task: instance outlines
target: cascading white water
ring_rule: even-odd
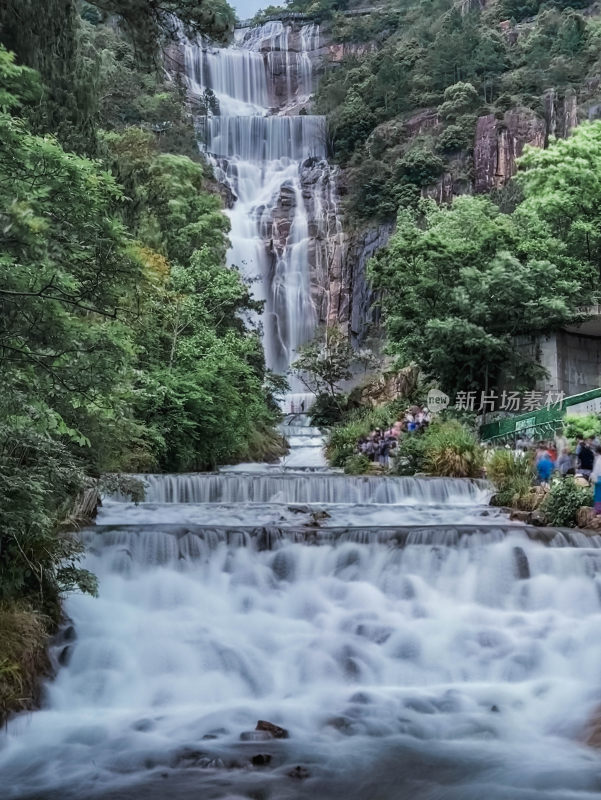
[[[297,348],[313,336],[317,319],[315,306],[311,294],[308,251],[310,239],[308,219],[300,181],[301,164],[308,158],[325,159],[325,127],[323,118],[307,114],[288,116],[281,113],[289,105],[307,103],[313,87],[311,52],[319,45],[319,27],[314,24],[302,26],[296,50],[290,46],[290,27],[279,22],[271,22],[239,32],[235,45],[224,50],[188,42],[185,62],[190,90],[200,96],[206,87],[215,91],[220,106],[219,114],[206,120],[205,131],[206,149],[213,159],[218,177],[229,184],[236,198],[231,211],[231,248],[228,255],[229,265],[238,266],[248,278],[259,282],[254,289],[255,298],[266,302],[263,318],[265,354],[268,368],[284,374],[294,359]]]
[[[601,757],[583,744],[586,724],[601,704],[601,536],[523,529],[486,505],[490,489],[484,482],[415,478],[349,477],[324,471],[320,432],[298,413],[285,420],[292,453],[281,464],[232,467],[212,475],[146,476],[147,501],[137,506],[118,498],[106,498],[95,526],[82,534],[87,550],[86,565],[99,576],[99,597],[70,595],[65,609],[71,621],[52,648],[57,677],[46,685],[42,710],[14,718],[0,737],[0,798],[31,800],[367,800],[591,800],[601,793]],[[233,212],[231,262],[261,274],[267,303],[266,348],[272,366],[285,367],[314,322],[304,251],[307,225],[299,179],[299,161],[311,152],[319,118],[266,116],[275,99],[268,76],[283,73],[288,100],[310,92],[310,58],[318,29],[307,25],[300,38],[305,44],[292,54],[287,30],[279,23],[240,33],[239,47],[219,51],[188,47],[188,73],[193,87],[212,86],[221,100],[222,115],[210,122],[208,143],[239,197]],[[284,243],[265,249],[282,196],[292,208]],[[287,728],[289,739],[270,739],[253,729],[260,718]]]
[[[148,475],[139,476],[147,485],[147,501],[161,503],[225,503],[258,502],[349,504],[386,504],[427,506],[449,504],[456,506],[472,506],[485,503],[490,495],[489,486],[479,481],[438,478],[399,478],[304,474],[300,480],[298,475],[274,474],[222,473],[217,474]]]
[[[437,530],[411,538],[362,535],[315,538],[315,531],[284,525],[278,537],[266,529],[191,527],[182,522],[181,505],[167,504],[171,526],[156,525],[168,480],[153,482],[149,501],[157,513],[144,525],[135,525],[137,509],[126,502],[112,504],[85,536],[88,566],[100,577],[100,598],[73,595],[66,606],[73,625],[55,647],[63,665],[47,690],[44,710],[12,720],[0,750],[0,782],[3,797],[51,800],[134,800],[206,798],[286,798],[414,800],[542,800],[597,797],[600,789],[601,759],[578,740],[600,699],[601,554],[589,548],[549,547],[506,524],[503,533],[480,520],[479,530],[448,540]],[[438,482],[429,499],[444,500],[449,508],[480,490],[468,483]],[[288,729],[290,738],[276,741],[253,732],[257,719],[267,719]],[[422,481],[400,480],[397,495],[422,496]],[[338,501],[353,498],[355,481],[341,477]],[[256,522],[260,506],[245,505],[245,525]],[[213,504],[215,525],[223,520],[223,509]],[[229,487],[229,475],[211,477]]]
[[[87,564],[100,578],[100,598],[72,595],[65,606],[72,625],[59,638],[53,652],[61,667],[46,689],[43,710],[14,718],[0,743],[0,796],[34,800],[163,800],[267,798],[335,800],[433,800],[582,800],[597,797],[601,787],[601,759],[582,743],[585,727],[601,699],[601,537],[541,531],[528,533],[485,505],[489,487],[474,481],[408,478],[352,478],[340,475],[225,473],[211,475],[147,476],[148,496],[142,505],[107,499],[95,527],[83,533]],[[253,729],[260,718],[287,728],[289,739],[270,739]],[[315,434],[304,418],[294,417],[301,451]]]

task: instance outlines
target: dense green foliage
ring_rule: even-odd
[[[341,383],[351,378],[351,365],[354,359],[354,352],[346,335],[337,327],[329,327],[318,333],[312,341],[300,348],[298,357],[292,365],[293,371],[310,391],[318,395],[326,395],[336,402],[339,395]]]
[[[78,0],[4,0],[0,5],[0,43],[17,54],[19,62],[38,71],[42,79],[42,90],[37,104],[26,112],[33,132],[51,132],[68,149],[89,155],[96,152],[96,130],[106,125],[105,111],[115,88],[127,80],[129,63],[133,55],[147,70],[137,74],[137,84],[132,87],[137,93],[148,81],[151,71],[160,68],[158,50],[162,43],[177,36],[178,28],[173,14],[177,14],[187,34],[207,33],[224,42],[232,33],[234,13],[225,0],[100,0],[93,2]],[[120,44],[111,55],[98,39],[114,38],[115,22],[126,36],[119,36]],[[107,85],[107,74],[116,61],[125,69],[123,76],[114,73]]]
[[[445,420],[437,419],[423,432],[402,434],[393,453],[391,470],[398,475],[413,475],[420,471],[435,475],[455,477],[480,477],[482,473],[484,454],[476,433],[469,427],[454,419]],[[326,451],[329,463],[335,467],[343,467],[350,475],[366,471],[369,464],[356,451],[359,439],[366,436],[376,428],[388,429],[396,419],[401,419],[408,402],[400,400],[372,408],[361,408],[347,413],[343,422],[333,427],[330,432]]]
[[[486,464],[487,477],[493,482],[497,490],[493,500],[496,506],[512,506],[516,508],[524,508],[531,489],[535,473],[531,455],[519,454],[512,450],[498,449],[493,452]]]
[[[357,475],[364,474],[368,472],[372,463],[368,457],[362,454],[356,453],[351,455],[345,460],[344,467],[344,473],[348,475]]]
[[[432,475],[447,477],[478,478],[482,476],[484,460],[484,451],[475,432],[457,420],[447,420],[435,419],[422,434],[407,434],[401,438],[394,454],[393,472],[403,475],[412,475],[418,472],[425,472]]]
[[[596,414],[587,414],[585,415],[568,415],[564,418],[563,422],[565,434],[570,439],[576,439],[592,437],[601,435],[601,418]]]
[[[393,471],[400,475],[411,476],[424,470],[425,449],[426,441],[423,435],[402,436],[394,453],[393,466]]]
[[[375,288],[381,290],[389,347],[408,361],[416,361],[428,376],[439,380],[446,392],[488,390],[506,384],[517,390],[530,387],[542,369],[519,348],[515,336],[544,333],[581,318],[578,311],[596,298],[599,262],[597,248],[601,158],[601,123],[580,126],[569,140],[553,142],[547,150],[528,150],[520,163],[521,171],[517,178],[523,198],[512,213],[502,213],[490,198],[460,197],[448,207],[439,207],[430,201],[420,201],[415,209],[400,210],[396,230],[387,248],[371,261],[371,273]]]
[[[548,231],[555,240],[560,242],[570,257],[574,276],[582,280],[586,269],[594,273],[596,285],[601,277],[601,121],[591,124],[583,123],[566,139],[554,140],[547,149],[528,148],[519,162],[520,172],[516,180],[524,195],[524,200],[519,207],[519,212],[529,222],[533,221],[542,231]]]
[[[481,7],[476,3],[458,5],[450,0],[389,0],[381,10],[363,18],[333,14],[333,38],[351,45],[343,63],[332,68],[320,82],[317,98],[318,111],[327,113],[333,156],[348,167],[349,192],[347,210],[360,219],[393,218],[398,208],[413,205],[422,191],[433,185],[443,171],[450,175],[456,187],[468,189],[472,182],[471,159],[477,116],[492,114],[501,122],[506,111],[521,108],[526,115],[543,117],[543,93],[553,87],[560,98],[599,74],[601,24],[597,16],[580,14],[576,9],[589,3],[507,1]],[[597,100],[592,79],[587,90],[593,105]],[[525,24],[514,26],[525,17],[534,17]]]
[[[252,457],[269,458],[282,452],[282,442],[273,429],[276,413],[258,334],[242,321],[255,305],[238,271],[224,268],[229,226],[208,167],[201,162],[182,88],[166,81],[154,64],[159,34],[169,36],[174,22],[164,12],[183,8],[183,22],[191,30],[227,34],[233,14],[223,3],[105,1],[97,4],[32,0],[16,3],[11,0],[0,8],[0,41],[15,48],[14,55],[0,43],[0,369],[3,391],[0,400],[0,600],[10,622],[13,607],[43,613],[37,620],[58,620],[60,593],[76,588],[95,592],[95,579],[78,565],[82,545],[69,530],[74,504],[104,471],[192,470]],[[13,664],[14,653],[0,646],[0,700],[4,676],[24,685],[25,667]]]
[[[466,478],[477,478],[482,476],[484,453],[478,439],[477,435],[457,421],[435,422],[430,425],[423,435],[424,440],[424,452],[423,465],[426,472],[435,476]]]
[[[550,492],[541,507],[548,519],[548,524],[556,526],[576,527],[578,510],[583,506],[590,506],[592,502],[592,488],[579,486],[572,477],[568,477],[562,480],[557,480],[552,483]]]

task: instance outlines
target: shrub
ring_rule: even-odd
[[[479,95],[474,86],[470,83],[459,82],[446,88],[444,94],[444,102],[439,106],[438,111],[441,118],[448,122],[452,122],[457,121],[458,117],[477,107],[480,101]]]
[[[369,469],[371,462],[367,456],[355,453],[347,458],[344,464],[344,473],[350,475],[358,475],[366,473]]]
[[[424,471],[436,476],[449,477],[481,477],[484,460],[484,452],[475,433],[456,420],[442,421],[437,419],[423,434],[406,434],[400,439],[394,455],[394,473],[401,475],[413,475],[418,472]]]
[[[434,475],[446,477],[481,477],[484,459],[484,452],[475,434],[455,420],[448,422],[436,422],[430,426],[424,435],[425,440],[424,465],[426,471]]]
[[[495,450],[487,464],[487,474],[497,488],[497,492],[494,497],[494,504],[498,506],[508,506],[523,507],[529,495],[534,475],[532,460],[530,456],[521,456],[510,450],[501,449]]]
[[[48,670],[49,666],[46,651],[48,633],[51,626],[50,621],[42,615],[35,612],[25,605],[0,604],[0,724],[5,721],[9,713],[33,708],[36,704],[39,678]]]
[[[393,452],[393,472],[399,475],[413,475],[419,472],[423,471],[426,439],[424,435],[418,434],[405,434],[400,439],[395,450]]]
[[[82,556],[83,547],[78,538],[58,528],[84,484],[83,474],[79,464],[63,444],[32,430],[0,426],[0,602],[13,602],[25,600],[55,620],[60,616],[59,598],[61,593],[78,587],[85,591],[95,592],[94,581],[89,572],[77,566]]]
[[[330,427],[341,422],[346,409],[348,400],[346,396],[341,394],[336,397],[326,393],[322,393],[317,395],[316,399],[310,410],[311,421],[314,426],[323,427]]]
[[[590,506],[592,502],[592,488],[579,486],[572,477],[567,478],[553,482],[550,492],[540,508],[546,513],[550,525],[572,527],[576,525],[578,510],[583,506]]]
[[[567,437],[574,439],[585,437],[592,437],[601,434],[601,418],[595,414],[582,415],[584,416],[569,415],[564,418],[564,429]]]
[[[416,148],[408,153],[396,162],[395,169],[396,177],[405,183],[409,183],[419,186],[425,186],[433,184],[444,171],[445,165],[443,160],[437,155],[431,151],[421,148]]]
[[[355,453],[358,441],[361,436],[365,435],[365,426],[361,420],[357,420],[349,422],[345,425],[338,426],[332,429],[327,446],[327,455],[331,466],[338,467],[343,467],[347,459]]]
[[[451,124],[442,131],[437,141],[437,148],[442,152],[449,153],[458,151],[467,147],[469,142],[467,135],[463,128],[456,124]]]

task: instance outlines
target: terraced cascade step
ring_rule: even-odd
[[[413,505],[417,504],[482,505],[487,503],[492,491],[487,481],[465,479],[393,477],[387,476],[347,476],[330,473],[320,474],[252,473],[236,472],[232,473],[198,473],[178,475],[135,475],[146,485],[146,501],[161,503],[244,503],[249,502],[379,504]]]

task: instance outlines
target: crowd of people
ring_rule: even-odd
[[[403,413],[397,419],[388,429],[376,428],[366,436],[358,439],[356,452],[365,456],[371,461],[379,463],[384,466],[388,466],[391,455],[393,455],[399,440],[402,436],[421,432],[429,425],[431,418],[428,409],[418,406],[413,406]]]
[[[534,462],[538,483],[543,486],[548,487],[553,474],[563,477],[570,475],[586,479],[594,488],[594,501],[596,513],[601,513],[601,440],[597,437],[580,437],[577,441],[575,448],[571,446],[562,429],[558,429],[553,440],[537,443],[534,447]],[[520,439],[515,443],[519,452],[526,453],[532,448],[532,444],[526,440]]]

